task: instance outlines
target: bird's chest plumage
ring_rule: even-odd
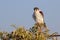
[[[36,19],[37,22],[42,23],[43,23],[43,15],[42,17],[41,13],[37,13],[39,12],[35,13]]]

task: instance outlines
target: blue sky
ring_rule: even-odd
[[[35,23],[32,17],[33,11],[34,6],[35,7],[39,7],[44,13],[45,19],[45,21],[49,29],[53,32],[59,32],[60,34],[60,17],[59,19],[60,15],[60,0],[0,0],[0,31],[6,31],[10,32],[15,29],[9,25],[14,24],[16,24],[16,26],[20,26],[21,25],[25,26],[26,29],[27,27],[27,29],[33,26],[34,22]]]

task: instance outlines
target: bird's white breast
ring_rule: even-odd
[[[43,20],[43,18],[41,14],[42,13],[36,12],[38,13],[35,13],[36,18],[36,22],[41,23],[45,22]]]

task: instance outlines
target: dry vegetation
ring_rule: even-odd
[[[34,25],[33,27],[28,30],[27,31],[24,27],[20,27],[15,30],[14,30],[10,33],[4,32],[0,32],[0,39],[3,40],[45,40],[49,39],[50,34],[49,36],[48,31],[49,30],[45,31],[41,31],[43,32],[38,31],[39,27],[36,26],[38,25]]]

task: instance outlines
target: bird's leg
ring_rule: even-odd
[[[38,30],[41,34],[42,31],[42,28],[40,23],[38,23]]]
[[[41,27],[38,27],[38,31],[41,33],[42,32]]]
[[[37,25],[38,31],[41,32],[42,31],[41,28],[41,24],[37,23],[34,24]]]

